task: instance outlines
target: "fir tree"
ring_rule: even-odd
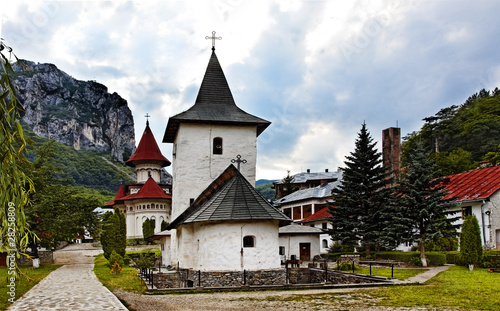
[[[126,228],[125,215],[120,212],[118,208],[115,208],[114,214],[108,213],[103,217],[103,227],[101,235],[101,242],[105,258],[108,259],[112,252],[114,251],[118,254],[123,257],[125,256],[126,242]]]
[[[482,249],[480,228],[476,217],[473,215],[466,217],[462,227],[462,231],[460,235],[460,249],[461,257],[464,263],[468,265],[472,265],[477,264],[481,261],[482,257]]]
[[[144,241],[149,242],[151,242],[151,237],[154,233],[155,227],[155,220],[153,219],[147,219],[143,222],[142,227],[143,237]]]
[[[399,223],[406,227],[406,241],[418,243],[422,262],[424,266],[428,266],[425,255],[425,242],[432,241],[437,241],[439,238],[456,236],[456,227],[451,223],[458,218],[450,218],[446,216],[455,213],[449,211],[452,206],[451,200],[444,200],[446,193],[442,178],[438,178],[434,169],[434,163],[429,160],[426,155],[422,144],[419,144],[411,156],[409,165],[401,175],[400,190],[402,209],[401,218]]]
[[[360,241],[365,245],[366,255],[370,256],[371,247],[379,245],[381,241],[386,240],[383,236],[385,234],[384,227],[386,225],[384,212],[390,205],[391,195],[387,192],[386,187],[389,183],[388,175],[382,164],[381,153],[376,150],[375,144],[364,123],[355,143],[355,151],[350,154],[343,163],[347,166],[343,168],[342,185],[332,191],[333,201],[329,206],[333,228],[329,232],[334,241],[340,241],[343,245],[350,244],[356,245]]]

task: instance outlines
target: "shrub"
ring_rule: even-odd
[[[345,271],[351,271],[353,270],[353,266],[354,264],[354,269],[356,269],[356,267],[354,263],[352,262],[343,262],[338,265],[338,270]]]
[[[426,255],[426,259],[428,260],[428,264],[432,266],[441,266],[446,264],[447,263],[445,254],[440,252],[427,252]]]
[[[137,259],[135,259],[135,267],[139,269],[144,268],[152,267],[153,265],[152,256],[151,256],[147,254],[141,253]]]
[[[107,265],[112,270],[116,263],[117,264],[121,267],[120,268],[124,266],[124,260],[122,256],[117,253],[113,250],[109,257]]]
[[[111,267],[110,273],[113,274],[121,274],[121,273],[123,269],[118,263],[119,262],[114,262]]]
[[[409,260],[408,265],[413,266],[421,266],[423,265],[422,261],[420,257],[411,257],[410,262]]]
[[[333,243],[329,250],[329,253],[338,253],[342,252],[342,248],[343,248],[341,243],[337,242]]]
[[[462,227],[462,231],[460,235],[460,247],[461,257],[463,261],[466,265],[479,264],[482,260],[482,252],[481,235],[479,225],[476,217],[474,215],[466,217]]]

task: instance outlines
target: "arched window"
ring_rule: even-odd
[[[328,243],[327,239],[323,239],[322,242],[322,248],[328,248]]]
[[[213,140],[213,154],[217,154],[221,155],[223,152],[223,141],[221,137],[215,137]]]
[[[243,239],[243,247],[255,247],[255,237],[253,236],[245,236]]]

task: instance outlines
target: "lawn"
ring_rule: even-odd
[[[16,283],[15,290],[16,296],[16,300],[23,295],[35,285],[44,278],[51,272],[56,269],[60,267],[60,265],[41,265],[38,269],[34,269],[30,266],[21,266],[20,268],[22,275],[18,276]],[[7,281],[8,274],[7,267],[0,267],[0,310],[4,310],[11,304],[8,299],[12,297],[7,293],[9,288]]]
[[[500,284],[500,273],[491,273],[484,269],[476,269],[470,272],[466,267],[454,266],[448,270],[438,275],[422,285],[390,287],[365,292],[372,296],[380,299],[377,304],[384,306],[412,307],[433,308],[455,308],[470,309],[493,310],[500,310],[500,296],[499,292]]]
[[[142,280],[137,276],[137,270],[131,267],[123,267],[121,274],[111,274],[110,269],[106,265],[107,261],[101,253],[99,256],[97,256],[94,262],[94,272],[97,277],[102,284],[112,291],[118,289],[120,290],[138,293],[143,293],[146,291],[146,287]]]

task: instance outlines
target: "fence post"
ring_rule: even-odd
[[[243,282],[244,280],[243,285],[247,286],[246,285],[246,277],[247,279],[246,269],[244,269],[243,274]]]
[[[352,260],[352,273],[355,273],[355,269],[354,258]]]
[[[370,270],[370,277],[372,274],[372,265],[371,261],[369,266]]]
[[[201,287],[201,270],[198,270],[198,287]]]
[[[391,267],[391,278],[394,278],[394,264],[392,264]]]
[[[289,284],[289,274],[288,263],[287,260],[285,264],[286,280],[286,284]]]

